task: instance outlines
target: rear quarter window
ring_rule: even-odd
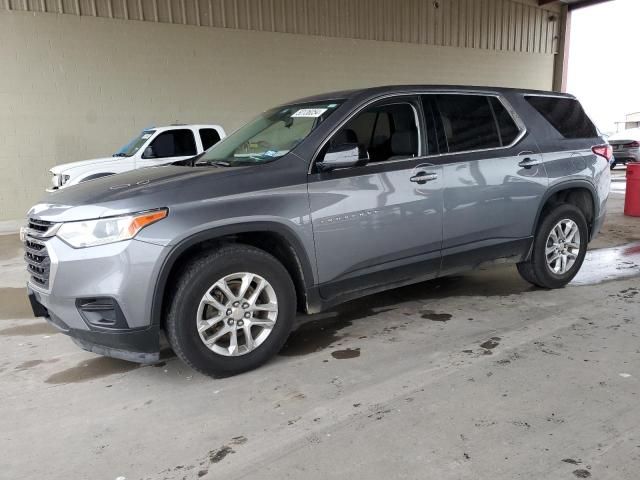
[[[598,133],[596,127],[587,116],[579,102],[575,99],[569,98],[538,96],[525,96],[526,101],[534,108],[563,136],[568,139],[589,138],[597,137]]]

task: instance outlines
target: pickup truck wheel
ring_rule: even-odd
[[[575,205],[561,204],[549,212],[541,222],[535,235],[533,248],[530,260],[517,264],[520,275],[528,282],[543,288],[553,289],[562,287],[569,283],[578,272],[584,260],[586,254],[588,239],[588,229],[584,215]]]
[[[266,362],[282,348],[292,328],[296,310],[296,297],[293,283],[287,271],[277,259],[262,250],[247,245],[232,245],[222,247],[195,260],[186,267],[178,282],[174,297],[169,309],[166,325],[167,337],[176,355],[192,368],[204,374],[216,377],[233,375],[256,368]]]

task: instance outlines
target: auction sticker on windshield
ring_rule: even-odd
[[[305,109],[300,109],[290,116],[292,117],[296,117],[315,118],[319,117],[328,110],[325,108],[307,108]]]

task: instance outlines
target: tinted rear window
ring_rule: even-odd
[[[585,113],[581,105],[577,100],[569,98],[550,97],[540,96],[527,96],[526,99],[558,132],[566,138],[592,138],[598,136],[597,129]]]

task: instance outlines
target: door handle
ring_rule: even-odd
[[[542,164],[542,160],[538,158],[532,158],[526,157],[528,158],[525,158],[517,164],[521,167],[528,168],[532,168],[530,167],[538,165]]]
[[[433,172],[420,171],[410,178],[411,182],[420,184],[424,184],[430,181],[436,180],[438,178],[438,174]]]

